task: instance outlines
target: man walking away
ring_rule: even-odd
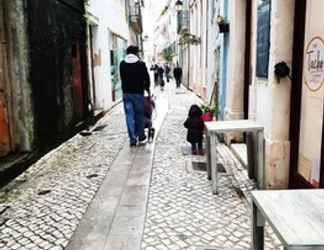
[[[120,74],[122,82],[123,99],[127,126],[130,143],[130,147],[136,146],[137,141],[142,142],[146,140],[144,129],[144,93],[145,89],[150,94],[150,79],[147,68],[144,62],[140,61],[138,56],[139,48],[136,46],[129,46],[127,49],[127,55],[125,59],[120,63]]]
[[[171,70],[168,64],[165,64],[165,73],[168,84],[170,80],[170,72]]]
[[[176,88],[180,88],[181,83],[182,79],[182,69],[177,62],[177,66],[174,68],[173,73],[176,80]]]

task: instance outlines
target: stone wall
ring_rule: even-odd
[[[15,151],[30,151],[32,148],[34,137],[34,127],[33,112],[31,94],[31,86],[29,80],[29,56],[27,36],[26,21],[24,1],[16,0],[7,1],[5,0],[1,0],[5,10],[6,30],[6,35],[8,59],[8,83],[7,87],[8,109],[8,115],[9,119],[12,148]]]

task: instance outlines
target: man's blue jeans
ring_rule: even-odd
[[[140,140],[141,139],[145,137],[144,126],[144,95],[138,94],[124,94],[123,97],[124,106],[128,131],[129,139],[130,139],[130,143],[136,143],[138,136]]]

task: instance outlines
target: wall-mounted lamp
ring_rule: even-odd
[[[289,77],[287,78],[291,79],[290,72],[290,68],[286,62],[282,61],[283,62],[280,62],[275,65],[275,69],[274,72],[276,76],[278,82],[280,83],[280,80],[283,78]]]

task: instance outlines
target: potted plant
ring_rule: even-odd
[[[202,105],[201,108],[203,112],[202,118],[203,120],[209,122],[207,121],[212,121],[214,117],[217,118],[218,112],[218,106],[216,105],[212,106],[206,105]]]

